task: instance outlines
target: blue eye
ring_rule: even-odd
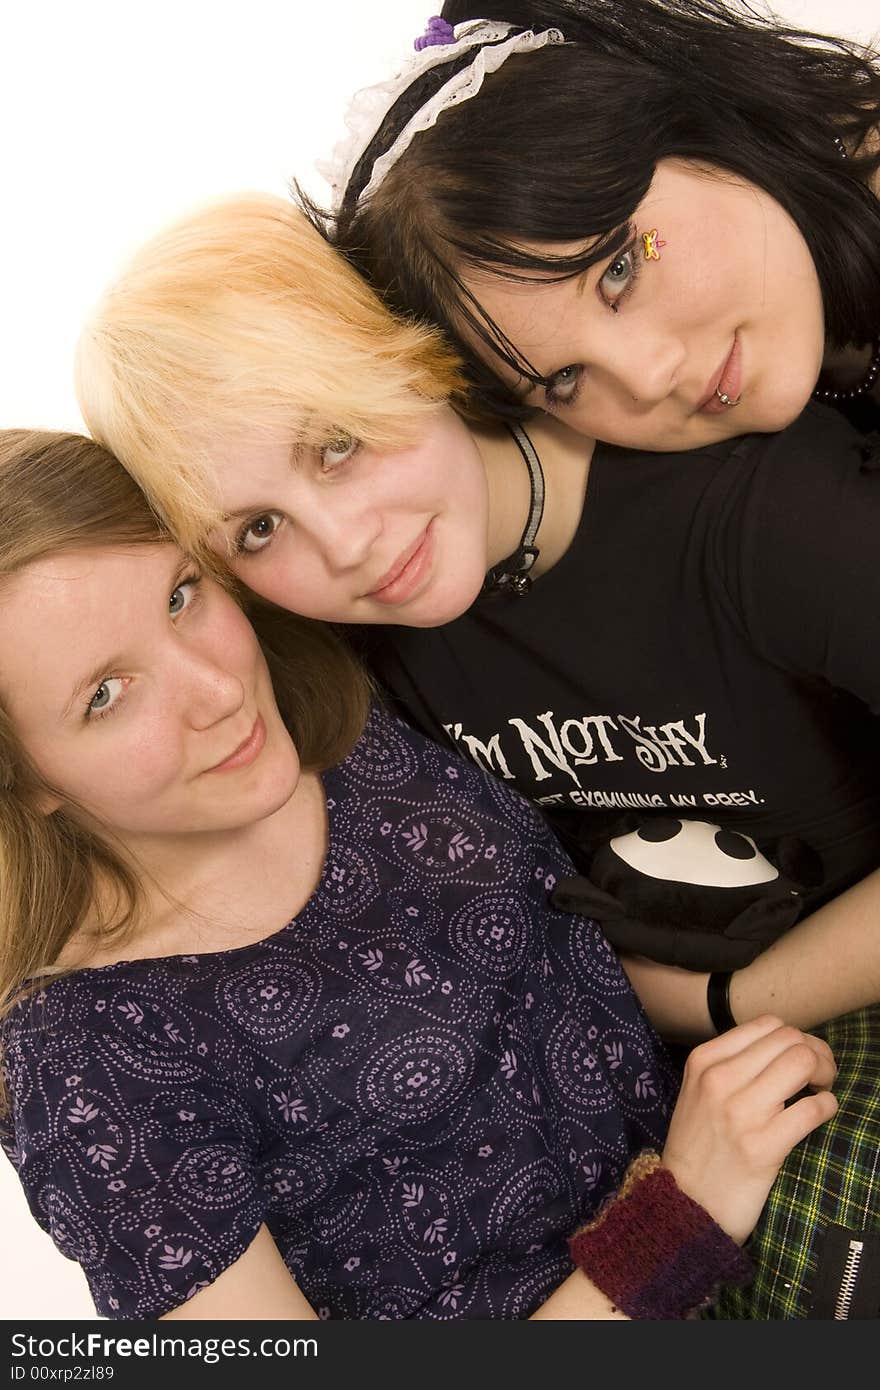
[[[598,283],[599,294],[606,305],[616,312],[622,303],[635,288],[641,267],[641,263],[636,256],[635,243],[633,242],[611,261]]]
[[[190,577],[179,584],[172,592],[169,599],[169,612],[171,616],[177,616],[188,607],[193,600],[199,580],[195,577]]]
[[[257,516],[246,522],[237,535],[235,541],[235,548],[238,554],[253,554],[264,549],[269,545],[284,522],[284,515],[278,511],[268,511]]]
[[[548,385],[545,389],[545,397],[548,404],[555,406],[570,405],[575,401],[580,391],[583,369],[579,365],[571,364],[554,373]]]
[[[124,682],[123,678],[108,678],[100,684],[88,704],[87,713],[90,717],[107,713],[115,707],[123,690]]]
[[[603,299],[610,307],[614,306],[634,280],[637,273],[635,258],[633,250],[627,250],[612,261],[599,282],[599,288]]]

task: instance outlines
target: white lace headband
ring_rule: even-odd
[[[555,27],[538,33],[527,29],[508,38],[512,25],[477,19],[446,29],[455,37],[441,43],[436,36],[415,41],[420,49],[403,61],[389,80],[356,92],[344,119],[351,134],[337,145],[330,160],[316,166],[331,186],[333,211],[340,209],[353,173],[395,102],[423,73],[453,59],[468,49],[477,49],[473,61],[453,75],[408,121],[390,147],[375,160],[370,177],[358,198],[358,202],[373,194],[417,134],[433,126],[443,110],[476,96],[487,74],[496,71],[513,53],[538,50],[549,44],[564,43],[564,35]],[[435,27],[432,19],[428,33]]]

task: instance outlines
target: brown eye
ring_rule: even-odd
[[[236,549],[238,553],[254,553],[265,548],[271,541],[283,522],[283,515],[275,510],[258,515],[244,524],[236,539]]]
[[[321,461],[325,471],[332,471],[346,462],[353,457],[361,447],[360,442],[352,436],[343,434],[326,445],[321,451]]]

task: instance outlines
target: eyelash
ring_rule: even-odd
[[[599,286],[612,268],[626,257],[631,257],[631,266],[630,277],[618,296],[612,301],[605,300],[600,291],[600,295],[608,308],[613,312],[619,312],[620,307],[633,292],[639,279],[642,267],[642,263],[636,254],[636,249],[639,238],[636,228],[631,228],[630,240],[606,267],[599,282]]]
[[[101,680],[86,703],[85,720],[90,723],[104,719],[115,713],[125,702],[126,697],[124,693],[112,704],[102,710],[92,709],[92,702],[104,685],[113,680],[127,681],[131,678],[108,675]],[[199,601],[200,596],[199,587],[203,577],[201,573],[194,571],[181,577],[175,585],[170,597],[188,586],[192,586],[193,593],[190,601],[180,613],[171,616],[175,618],[188,611]]]
[[[266,551],[271,545],[284,519],[280,512],[269,510],[258,514],[245,521],[233,538],[233,545],[236,556],[243,559],[252,559]],[[250,531],[258,522],[273,516],[279,517],[279,523],[269,536],[265,538],[265,544],[259,546],[255,549],[247,549],[246,542]]]
[[[631,226],[629,241],[614,257],[605,268],[597,286],[600,299],[610,311],[616,314],[635,289],[643,266],[635,253],[639,238],[637,230]],[[579,397],[583,373],[581,368],[576,364],[569,364],[550,378],[550,384],[545,386],[545,402],[548,407],[559,409],[574,405]],[[624,260],[628,255],[630,259],[630,275],[625,285],[613,301],[606,300],[601,292],[601,283],[615,265]],[[553,385],[564,372],[577,371],[574,387],[570,395],[563,397]]]

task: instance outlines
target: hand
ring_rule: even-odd
[[[838,1104],[828,1089],[836,1077],[836,1067],[828,1044],[787,1025],[775,1016],[766,1015],[741,1025],[694,1049],[687,1060],[681,1092],[673,1114],[662,1158],[683,1191],[705,1208],[722,1228],[741,1244],[751,1234],[780,1166],[794,1145],[835,1113]],[[786,1102],[806,1087],[816,1088],[814,1092],[786,1107]]]

